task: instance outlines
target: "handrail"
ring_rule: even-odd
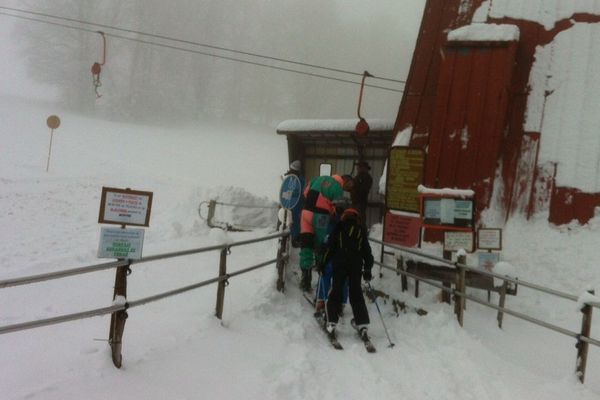
[[[384,268],[418,280],[452,294],[465,297],[465,298],[504,313],[511,315],[515,317],[535,324],[544,327],[548,328],[554,331],[595,345],[600,347],[600,341],[590,338],[582,336],[580,334],[546,322],[506,308],[497,306],[493,304],[462,292],[444,286],[433,281],[428,280],[398,268],[387,265],[374,260],[374,263]]]
[[[401,246],[385,243],[377,239],[369,238],[373,242],[384,245],[391,248],[419,256],[432,259],[436,261],[441,261],[447,265],[460,267],[473,272],[483,275],[497,278],[502,280],[520,285],[543,292],[576,302],[579,300],[579,297],[574,295],[559,291],[559,290],[548,288],[529,282],[508,276],[475,268],[461,263],[454,263],[447,260],[444,260],[426,253],[417,251],[413,249],[407,248]],[[589,304],[596,307],[600,306],[600,304],[590,303]]]
[[[161,254],[145,257],[138,260],[121,260],[81,267],[59,271],[36,275],[0,280],[0,289],[5,288],[29,284],[44,281],[57,279],[82,274],[121,267],[131,264],[136,264],[170,258],[194,254],[238,246],[260,242],[269,240],[287,235],[288,231],[282,232],[258,238],[223,244],[209,246],[201,248]]]
[[[227,275],[214,278],[159,294],[127,302],[121,305],[116,305],[70,314],[63,315],[46,319],[29,321],[12,325],[0,326],[0,335],[8,333],[30,329],[91,317],[105,315],[135,307],[176,295],[221,281],[225,281],[232,277],[246,273],[266,266],[278,262],[276,258],[227,274]]]
[[[114,313],[126,309],[125,305],[111,305],[113,306],[106,307],[70,314],[39,320],[29,321],[12,325],[0,326],[0,335],[7,333],[25,330],[40,327],[66,322],[86,318]]]
[[[3,280],[0,280],[0,289],[3,288],[24,285],[43,281],[56,279],[76,275],[93,272],[120,267],[127,265],[127,261],[123,260],[122,260],[98,264],[66,270],[42,274],[22,277]]]

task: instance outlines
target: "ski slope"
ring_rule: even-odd
[[[575,354],[574,340],[505,315],[504,330],[496,328],[496,312],[468,301],[464,329],[457,324],[450,306],[437,302],[438,291],[421,284],[421,298],[413,298],[412,291],[400,293],[400,279],[388,271],[374,279],[373,286],[429,311],[425,317],[410,312],[396,316],[390,305],[379,301],[394,347],[390,348],[374,304],[369,304],[372,340],[379,351],[368,354],[350,326],[348,309],[338,336],[345,350],[335,352],[314,322],[311,308],[297,289],[297,254],[293,253],[284,294],[275,291],[275,266],[232,278],[226,292],[223,321],[214,318],[216,285],[129,310],[123,341],[123,369],[113,368],[107,339],[110,317],[97,317],[0,336],[0,391],[3,399],[378,399],[600,399],[600,364],[598,349],[591,347],[585,386],[574,376]],[[146,229],[144,256],[263,236],[269,228],[249,233],[228,233],[209,229],[197,214],[198,203],[214,198],[271,202],[277,199],[281,173],[287,169],[286,142],[272,128],[214,120],[183,128],[131,125],[78,116],[8,97],[0,99],[0,280],[103,262],[96,257],[100,227],[97,222],[101,186],[124,187],[155,192],[150,227]],[[533,222],[511,221],[505,229],[502,259],[513,265],[521,278],[579,295],[600,282],[595,252],[600,236],[600,221],[594,218],[588,226],[549,227],[541,214]],[[112,302],[114,271],[107,271],[1,290],[0,326],[106,306]],[[130,301],[217,276],[219,253],[215,252],[136,265],[127,283]],[[566,302],[520,287],[518,296],[508,298],[506,306],[577,331],[581,322],[574,303]],[[277,241],[233,248],[227,262],[230,272],[275,257]],[[49,140],[46,117],[58,113],[63,123],[55,132],[49,173],[45,171]],[[486,298],[486,293],[474,289],[468,293]],[[591,336],[600,338],[598,323]],[[381,235],[380,227],[373,228],[373,236]]]

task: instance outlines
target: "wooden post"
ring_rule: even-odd
[[[112,358],[113,364],[118,368],[120,368],[122,364],[122,356],[121,352],[122,346],[122,339],[125,323],[128,316],[127,312],[123,310],[112,313],[109,334],[109,345],[111,346]],[[127,265],[117,268],[115,278],[113,301],[120,295],[126,299],[127,295],[127,276],[130,271],[130,262]]]
[[[444,290],[442,290],[441,295],[441,301],[450,304],[451,302],[451,296],[450,291]],[[453,259],[452,258],[452,253],[453,252],[444,250],[443,253],[443,258],[449,260]],[[446,288],[451,289],[451,285],[453,285],[449,282],[442,282],[442,283],[445,289]]]
[[[408,281],[406,275],[402,274],[401,275],[401,291],[403,292],[408,290]],[[404,263],[402,255],[397,261],[397,270],[404,270]],[[398,275],[401,272],[397,272]]]
[[[217,295],[216,308],[215,314],[218,319],[222,319],[224,300],[225,292],[225,288],[227,284],[227,280],[220,280],[218,283]],[[228,247],[221,250],[220,256],[219,275],[222,278],[226,276],[227,270],[227,265],[226,267],[227,259],[227,255],[229,251]]]
[[[287,254],[289,235],[282,237],[279,243],[280,245],[277,254],[277,271],[278,277],[276,286],[278,291],[283,292],[285,288],[285,266],[287,262],[284,258]],[[284,224],[284,230],[285,228],[285,222]],[[287,216],[287,209],[286,214]]]
[[[466,264],[466,255],[460,255],[458,257],[456,266],[458,270],[456,284],[456,292],[459,292],[465,294],[466,290],[466,282],[465,278],[466,270],[462,265]],[[455,303],[455,313],[457,316],[458,321],[461,327],[463,326],[464,318],[464,312],[466,300],[463,295],[456,294],[454,299]]]
[[[504,308],[508,283],[504,281],[500,289],[499,294],[500,299],[499,300],[499,306],[500,308]],[[502,329],[503,317],[504,313],[503,312],[499,310],[497,316],[498,326],[501,330]]]
[[[580,339],[579,338],[576,346],[577,350],[576,369],[576,373],[582,384],[584,381],[586,368],[589,343],[586,342]],[[589,337],[590,335],[592,318],[592,313],[593,307],[586,304],[582,309],[582,326],[581,330],[580,337]],[[589,293],[593,294],[595,293],[592,289]]]

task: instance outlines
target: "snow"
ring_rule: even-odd
[[[474,22],[486,22],[488,17],[495,18],[507,18],[522,19],[537,22],[544,26],[546,30],[551,30],[558,21],[569,18],[576,13],[597,13],[600,8],[600,0],[529,0],[525,1],[519,0],[486,0],[481,5],[476,12],[474,16]]]
[[[443,188],[430,188],[420,184],[417,188],[418,192],[424,194],[444,196],[463,197],[461,198],[469,197],[473,197],[475,193],[473,190],[467,189]]]
[[[598,110],[596,97],[600,90],[600,25],[578,23],[568,30],[558,34],[550,44],[536,49],[535,60],[529,82],[531,90],[528,100],[525,130],[541,132],[541,140],[539,159],[540,163],[557,163],[556,182],[558,186],[572,187],[592,194],[600,191],[599,155],[600,143],[600,114]]]
[[[300,120],[290,120],[282,121],[277,127],[277,131],[282,132],[294,132],[317,131],[342,131],[340,132],[354,131],[359,120],[357,119],[302,119]],[[391,131],[394,126],[394,120],[378,119],[366,119],[371,131]]]
[[[464,26],[457,29],[453,30],[448,33],[448,41],[519,41],[519,31],[518,26],[506,24],[491,24],[475,23],[473,24]]]
[[[410,312],[396,316],[389,302],[378,301],[395,348],[390,348],[374,304],[368,304],[371,321],[370,334],[379,352],[368,355],[351,329],[347,313],[340,327],[341,352],[332,350],[314,322],[311,308],[298,291],[297,250],[292,251],[285,294],[275,291],[275,270],[272,266],[231,278],[226,291],[223,322],[214,317],[215,285],[128,310],[123,341],[123,368],[114,369],[106,341],[110,317],[96,317],[0,336],[0,390],[3,399],[293,399],[548,399],[600,399],[600,361],[597,348],[591,346],[585,386],[574,375],[575,357],[574,340],[506,315],[502,331],[496,327],[496,312],[468,300],[464,328],[459,327],[450,306],[437,301],[438,290],[422,284],[420,298],[413,297],[411,279],[408,292],[400,292],[400,279],[393,273],[374,274],[373,286],[428,311],[426,317]],[[143,252],[145,256],[258,237],[273,230],[263,226],[252,232],[225,232],[209,229],[198,214],[199,203],[211,199],[268,205],[278,197],[281,173],[288,168],[286,140],[267,127],[211,120],[186,128],[132,125],[73,115],[56,108],[0,97],[0,280],[98,263],[96,256],[100,227],[97,221],[101,186],[123,187],[154,192],[150,225],[146,230]],[[600,284],[596,250],[600,235],[600,218],[584,226],[549,227],[543,214],[528,223],[514,218],[504,227],[502,260],[514,266],[520,278],[571,293],[581,293]],[[0,326],[111,305],[115,271],[105,271],[1,290]],[[131,301],[215,277],[218,271],[219,251],[135,265],[128,279],[127,299]],[[509,296],[505,306],[578,332],[582,318],[572,304],[520,286],[518,296]],[[227,263],[229,273],[275,257],[277,240],[232,248]],[[50,171],[45,173],[49,134],[44,122],[49,114],[58,114],[64,123],[55,133]],[[426,245],[425,250],[441,255],[440,245]],[[487,292],[468,289],[470,295],[487,298]],[[242,218],[247,211],[239,208],[230,215]],[[381,237],[381,225],[373,227],[372,236]],[[597,323],[591,336],[600,337]]]

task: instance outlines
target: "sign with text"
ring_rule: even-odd
[[[149,226],[150,213],[151,209],[153,193],[151,192],[103,187],[102,191],[99,218],[98,222],[102,223],[126,225]]]
[[[463,249],[468,252],[473,252],[474,248],[474,237],[473,232],[469,231],[445,231],[444,234],[444,238],[443,251],[457,251]]]
[[[393,146],[390,150],[387,167],[386,188],[385,202],[388,209],[410,212],[419,213],[420,206],[419,201],[419,195],[417,188],[422,182],[424,173],[425,157],[425,151],[421,149],[397,146]]]
[[[423,204],[422,209],[423,225],[428,228],[467,230],[473,230],[474,210],[473,199],[448,198],[440,197],[424,197],[422,199]]]
[[[499,253],[485,252],[478,252],[478,267],[487,271],[492,272],[495,265],[499,262],[500,258]]]
[[[479,249],[486,250],[502,250],[502,229],[496,228],[480,228],[477,232],[477,245]]]
[[[385,215],[384,226],[384,233],[383,240],[385,243],[396,244],[405,247],[418,247],[420,243],[420,232],[421,224],[420,217],[416,216],[399,215],[389,212]]]
[[[144,229],[131,229],[109,228],[102,227],[101,230],[99,247],[98,252],[98,258],[112,258],[135,259],[140,259],[142,256],[144,233]]]

